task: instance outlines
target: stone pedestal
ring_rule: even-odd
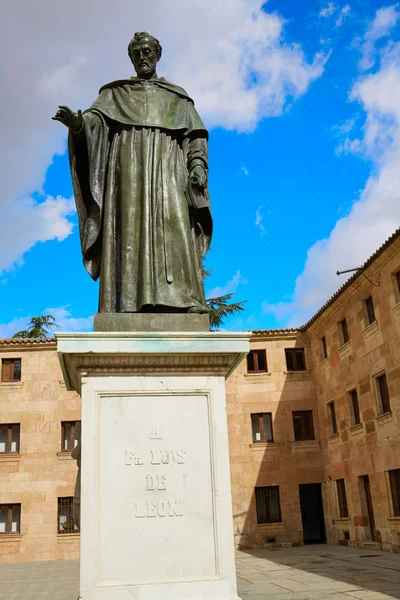
[[[82,396],[81,533],[80,598],[86,600],[237,600],[234,554],[225,389],[225,379],[247,353],[249,348],[249,333],[213,332],[189,333],[96,333],[57,333],[59,356],[68,388],[77,390]]]

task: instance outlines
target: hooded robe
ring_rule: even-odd
[[[192,308],[207,311],[203,288],[202,259],[210,244],[212,229],[208,190],[191,186],[187,175],[193,167],[200,165],[208,172],[208,134],[190,98],[184,90],[162,78],[155,77],[149,80],[134,78],[113,82],[102,87],[98,98],[84,114],[81,132],[69,134],[69,151],[72,179],[79,220],[82,251],[85,267],[94,280],[100,279],[99,312],[186,311]]]

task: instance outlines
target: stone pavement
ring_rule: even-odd
[[[255,551],[237,552],[238,584],[239,594],[243,600],[385,600],[400,598],[400,555],[328,545],[319,545],[300,548],[253,550]],[[0,600],[76,600],[78,593],[79,561],[57,561],[0,565]]]
[[[239,552],[237,558],[237,570],[239,594],[243,600],[358,600],[389,600],[393,598],[400,598],[400,555],[367,550],[362,550],[331,545],[320,545],[295,548]]]

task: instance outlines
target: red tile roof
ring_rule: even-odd
[[[51,344],[55,344],[56,342],[55,338],[0,338],[0,345],[13,345],[22,344],[26,345]]]

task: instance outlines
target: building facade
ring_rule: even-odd
[[[400,551],[400,233],[399,229],[318,312],[306,325],[298,329],[253,332],[250,353],[227,380],[227,414],[229,435],[235,543],[238,547],[281,546],[320,542],[372,547],[395,552]],[[80,397],[65,389],[54,340],[0,340],[1,379],[0,384],[0,562],[12,562],[77,558],[79,554],[79,534],[72,521],[72,502],[77,469],[72,456],[75,423],[80,420]]]
[[[400,235],[399,229],[318,312],[307,324],[297,330],[253,331],[250,356],[237,369],[228,382],[228,420],[231,454],[231,473],[236,544],[241,547],[293,545],[325,541],[354,546],[367,546],[400,552]]]
[[[0,340],[1,377],[0,386],[0,563],[8,562],[70,559],[79,557],[79,533],[74,531],[72,519],[72,504],[77,468],[71,454],[74,423],[80,419],[80,397],[75,393],[66,391],[59,363],[54,340]]]

